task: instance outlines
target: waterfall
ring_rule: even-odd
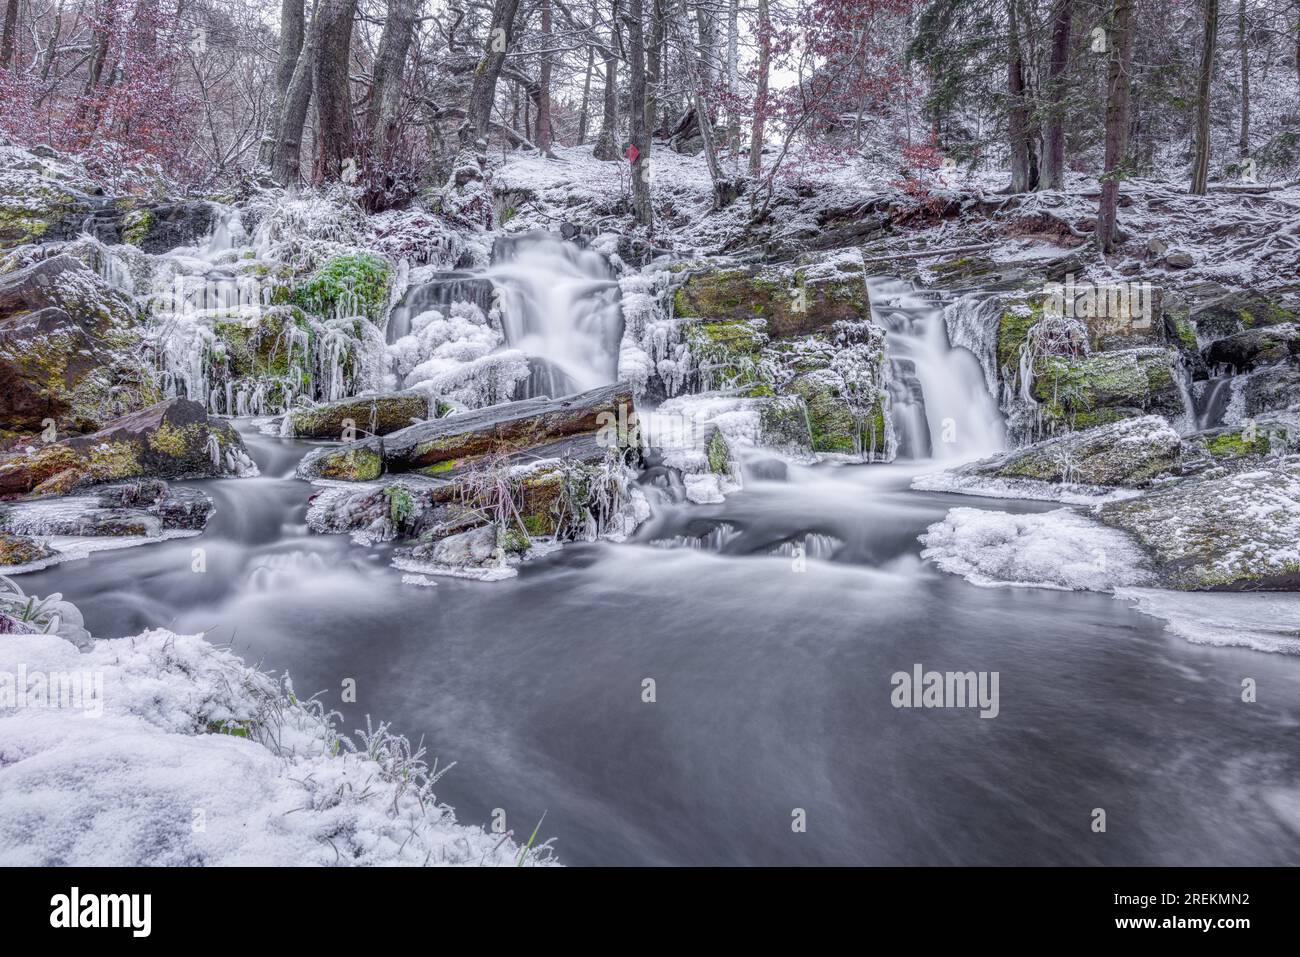
[[[497,287],[502,327],[506,344],[529,355],[532,368],[524,396],[561,395],[590,389],[615,381],[622,325],[618,284],[607,261],[599,254],[541,233],[499,239],[493,249],[493,264],[486,274]]]
[[[978,298],[966,297],[946,303],[941,293],[916,290],[910,284],[895,280],[875,279],[868,282],[873,319],[887,330],[886,342],[891,365],[890,388],[893,423],[901,457],[965,460],[990,454],[1005,447],[1005,426],[988,384],[987,364],[973,350],[986,351],[988,342],[975,333],[987,316],[987,308]],[[961,336],[953,336],[959,344],[950,341],[950,329],[961,330]]]

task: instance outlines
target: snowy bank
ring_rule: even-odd
[[[238,657],[198,637],[156,629],[131,638],[94,641],[85,653],[53,634],[10,634],[0,639],[0,865],[502,865],[554,863],[548,843],[524,851],[510,837],[458,824],[451,808],[437,803],[431,788],[442,772],[426,765],[423,752],[382,725],[346,738],[320,702],[298,700],[289,681],[246,667]]]

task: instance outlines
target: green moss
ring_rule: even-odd
[[[1196,351],[1199,347],[1197,342],[1195,328],[1189,320],[1183,319],[1179,319],[1176,323],[1176,332],[1179,342],[1186,348],[1192,351]]]
[[[136,209],[126,214],[122,222],[122,238],[124,243],[140,247],[154,224],[154,219],[151,212],[146,209]]]
[[[725,438],[719,430],[715,430],[709,440],[706,447],[706,453],[710,471],[716,474],[726,475],[730,473],[730,466],[731,452]]]
[[[999,324],[997,343],[997,356],[999,368],[1013,371],[1019,368],[1021,345],[1026,341],[1030,328],[1042,318],[1042,303],[1033,303],[1024,308],[1010,308],[1003,312]]]
[[[320,477],[345,481],[371,481],[379,477],[383,470],[383,460],[379,453],[368,446],[356,447],[336,450],[322,457],[319,461],[318,470]]]
[[[385,489],[384,493],[388,499],[390,519],[395,527],[402,527],[415,512],[414,499],[409,489],[400,484],[395,484]]]
[[[386,261],[372,254],[360,253],[337,256],[327,261],[296,291],[294,299],[302,308],[319,315],[362,315],[374,322],[379,321],[387,302],[388,288],[391,271]]]
[[[129,442],[105,442],[92,447],[89,452],[90,463],[89,470],[95,480],[102,481],[134,477],[144,473],[139,460],[137,447]]]
[[[147,441],[150,448],[154,451],[172,458],[183,458],[189,451],[192,434],[186,435],[192,426],[180,430],[165,420],[157,429],[147,435]]]

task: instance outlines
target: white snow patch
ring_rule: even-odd
[[[1124,588],[1116,591],[1115,598],[1136,601],[1136,611],[1167,621],[1166,630],[1196,644],[1246,647],[1265,652],[1300,654],[1300,594],[1276,592],[1231,593],[1227,592],[1187,592],[1145,588]]]
[[[1036,514],[1019,514],[962,507],[950,510],[943,521],[931,525],[919,539],[925,546],[921,557],[934,560],[943,571],[961,575],[974,584],[986,587],[1038,587],[1071,590],[1109,591],[1121,586],[1141,584],[1151,579],[1141,552],[1124,534],[1105,527],[1068,509]]]

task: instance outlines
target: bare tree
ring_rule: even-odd
[[[1241,107],[1238,147],[1239,158],[1244,160],[1250,156],[1250,73],[1249,44],[1246,0],[1239,0],[1238,9],[1237,36],[1239,49],[1240,65]]]
[[[486,141],[489,133],[497,83],[502,71],[513,36],[519,0],[495,0],[492,16],[483,54],[475,70],[467,110],[467,118],[459,133],[462,144],[479,140]]]
[[[1108,98],[1106,111],[1104,167],[1101,182],[1096,234],[1099,247],[1104,254],[1113,253],[1119,237],[1117,222],[1118,195],[1128,143],[1129,112],[1133,41],[1131,23],[1134,0],[1115,0],[1109,34]]]
[[[314,63],[313,80],[316,93],[316,179],[323,180],[339,178],[347,161],[354,158],[355,137],[350,89],[351,43],[357,0],[323,0],[318,15],[321,25]]]
[[[1049,106],[1044,141],[1044,154],[1039,189],[1061,189],[1064,183],[1065,117],[1066,76],[1068,67],[1073,7],[1073,0],[1055,0],[1052,10],[1052,24],[1048,86]]]
[[[541,31],[543,48],[540,56],[539,77],[539,94],[538,98],[535,140],[538,150],[544,155],[551,156],[551,102],[552,54],[550,47],[553,40],[551,0],[540,0],[540,11]]]
[[[258,161],[260,166],[270,167],[273,161],[282,112],[302,49],[306,25],[304,0],[282,0],[280,24],[280,39],[274,79],[273,100],[268,116],[268,124],[260,147]]]
[[[1208,179],[1210,144],[1210,97],[1217,36],[1218,0],[1205,0],[1202,51],[1198,85],[1195,144],[1190,192],[1195,195],[1204,195],[1208,190]]]
[[[631,145],[634,152],[631,162],[633,206],[636,222],[650,230],[653,221],[650,193],[650,139],[645,110],[646,86],[643,0],[629,0],[628,31],[631,106],[629,119]]]
[[[751,177],[758,177],[762,169],[762,151],[767,104],[771,53],[771,26],[769,0],[758,0],[758,21],[757,28],[759,48],[756,81],[756,91],[752,124],[749,160],[749,172]]]
[[[311,24],[283,102],[272,157],[271,167],[274,178],[283,185],[295,185],[299,182],[301,171],[302,136],[313,93],[314,62],[319,41],[322,20],[319,14],[319,0],[314,0]]]
[[[1035,189],[1037,178],[1036,161],[1031,147],[1030,110],[1025,78],[1025,67],[1019,23],[1018,0],[1008,0],[1009,25],[1008,92],[1010,103],[1008,127],[1010,151],[1011,177],[1010,192],[1021,193]]]
[[[370,152],[373,160],[382,164],[390,158],[398,135],[405,63],[412,39],[418,12],[418,0],[388,0],[386,21],[377,49],[366,122],[370,135]]]
[[[620,37],[618,25],[619,0],[613,0],[609,44],[605,52],[605,73],[603,99],[603,112],[602,127],[592,153],[596,158],[607,161],[615,160],[618,154],[617,60],[615,52],[620,45]]]

